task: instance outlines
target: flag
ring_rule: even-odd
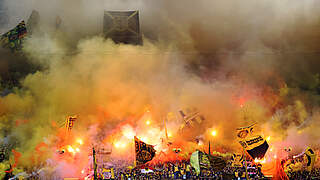
[[[316,155],[313,150],[309,147],[307,147],[305,151],[305,154],[307,158],[307,170],[310,171],[312,170],[316,159]]]
[[[249,155],[254,159],[259,158],[257,159],[262,159],[267,151],[269,147],[268,143],[267,142],[262,136],[258,134],[254,134],[254,130],[255,124],[254,124],[247,127],[238,128],[237,131],[237,137],[239,138],[239,142],[243,148],[245,148]]]
[[[234,153],[232,156],[231,160],[232,164],[232,167],[242,167],[243,165],[243,154],[239,153]]]
[[[3,47],[8,48],[9,48],[13,51],[16,51],[21,50],[22,46],[22,41],[25,36],[26,36],[27,32],[26,26],[24,21],[21,21],[17,26],[6,33],[0,36],[0,43]]]
[[[213,155],[208,154],[208,156],[210,163],[211,169],[213,169],[215,171],[219,171],[223,170],[226,166],[227,164],[226,162],[221,156]]]
[[[201,151],[198,151],[198,150],[193,153],[192,154],[190,158],[190,163],[192,167],[196,170],[197,174],[199,174],[202,168],[203,169],[207,169],[211,168],[210,162],[209,158],[207,154]]]
[[[105,179],[114,179],[115,177],[114,173],[114,169],[113,168],[107,169],[103,168],[102,171],[102,178]]]
[[[200,174],[200,167],[199,158],[199,154],[198,156],[199,151],[194,151],[196,152],[193,152],[190,158],[190,164],[195,170],[198,175]]]
[[[66,120],[66,127],[67,131],[71,131],[74,125],[74,123],[77,119],[77,116],[68,116]]]
[[[192,109],[188,109],[184,110],[180,110],[179,113],[181,116],[184,122],[181,126],[180,129],[181,131],[184,127],[189,126],[193,127],[196,123],[200,124],[203,120],[205,120],[204,116],[202,115],[201,114],[198,110],[194,109],[190,110]]]
[[[141,44],[142,42],[140,31],[139,18],[139,11],[105,11],[104,14],[104,18],[103,31],[106,38],[111,38],[114,42],[118,43],[133,44]]]
[[[153,145],[146,144],[146,143],[140,140],[136,137],[134,137],[135,139],[135,147],[136,161],[137,165],[141,165],[147,163],[145,162],[151,161],[154,157],[156,152]]]

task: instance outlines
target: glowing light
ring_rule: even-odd
[[[148,125],[150,125],[151,121],[150,123],[150,120],[147,120],[146,123]]]
[[[77,141],[76,142],[81,145],[83,144],[83,140],[81,139],[77,139]]]
[[[119,142],[117,142],[114,144],[116,148],[119,148],[121,143]]]
[[[270,141],[271,137],[269,136],[265,139],[268,141]]]
[[[169,131],[168,133],[168,137],[172,137],[172,135]]]
[[[201,141],[199,141],[198,145],[201,146],[203,145],[203,142]]]
[[[275,160],[277,157],[277,155],[274,155]]]
[[[267,161],[266,160],[265,158],[261,159],[257,159],[257,157],[254,161],[255,163],[259,163],[263,164]]]
[[[122,148],[126,147],[126,144],[122,142],[117,142],[113,145],[117,148]]]
[[[75,151],[72,146],[69,145],[67,149],[69,151],[67,152],[75,153]]]
[[[123,134],[126,138],[131,139],[133,139],[135,135],[136,134],[132,131],[130,130],[128,130],[123,133]]]
[[[84,170],[82,170],[81,173],[84,174]]]
[[[218,135],[217,134],[217,132],[218,131],[215,130],[211,131],[211,135],[214,136]]]
[[[148,142],[148,138],[146,137],[141,137],[140,139],[145,142]]]
[[[78,148],[74,149],[77,151],[75,152],[80,152],[80,149]]]

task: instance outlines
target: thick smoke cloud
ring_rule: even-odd
[[[275,142],[285,141],[289,145],[303,146],[320,142],[316,127],[319,122],[319,92],[320,88],[319,65],[320,48],[319,17],[319,2],[310,0],[306,1],[217,1],[201,0],[196,2],[191,0],[177,1],[148,1],[102,0],[80,1],[76,0],[62,1],[27,0],[23,2],[12,0],[5,1],[10,19],[7,27],[12,27],[21,19],[27,19],[33,9],[40,13],[40,31],[27,38],[23,49],[26,61],[42,67],[41,70],[21,78],[21,87],[15,88],[14,92],[0,99],[0,126],[3,137],[10,137],[18,139],[15,148],[22,153],[21,166],[31,166],[35,165],[29,160],[38,145],[44,141],[52,149],[59,140],[59,129],[63,124],[67,115],[78,114],[79,120],[75,126],[75,131],[93,141],[109,141],[118,130],[138,128],[142,121],[139,116],[148,106],[151,110],[155,124],[161,124],[153,131],[163,133],[163,118],[169,112],[175,112],[184,107],[197,107],[206,118],[202,125],[185,134],[178,136],[182,139],[190,139],[201,136],[208,140],[208,133],[212,128],[219,129],[219,137],[215,141],[218,146],[233,150],[239,146],[235,140],[235,128],[255,122],[259,123],[265,135],[271,135]],[[129,10],[140,10],[140,21],[144,42],[144,46],[120,45],[101,38],[103,10]],[[62,28],[58,31],[54,30],[57,15],[62,19]],[[181,122],[168,122],[171,131],[177,131]],[[41,160],[54,156],[52,151],[46,151]],[[8,55],[3,62],[17,58]],[[135,117],[135,122],[130,122],[128,117]],[[132,126],[121,126],[129,122]],[[4,72],[7,68],[1,65]],[[141,132],[147,131],[142,127]]]

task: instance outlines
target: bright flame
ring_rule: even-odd
[[[76,142],[81,145],[83,144],[83,140],[81,139],[77,139],[77,141]]]
[[[211,133],[212,136],[216,136],[217,135],[217,131],[215,130],[214,129]]]
[[[116,148],[119,148],[121,143],[119,142],[117,142],[114,144]]]
[[[75,152],[80,152],[80,149],[78,148],[74,149],[77,151]]]
[[[126,144],[122,142],[117,142],[114,144],[116,148],[122,148],[126,147]]]
[[[68,149],[67,147],[68,152],[75,153],[75,151],[72,146],[68,145]]]
[[[84,170],[82,170],[81,173],[84,174]]]
[[[150,125],[151,121],[150,123],[150,120],[147,120],[146,123],[148,125]]]
[[[169,131],[168,133],[168,137],[172,137],[172,135]]]

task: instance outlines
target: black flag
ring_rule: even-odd
[[[152,160],[155,155],[155,151],[156,152],[153,145],[146,144],[146,143],[140,140],[136,137],[134,137],[135,139],[135,147],[136,159],[136,163],[137,165],[141,165],[151,160]]]

